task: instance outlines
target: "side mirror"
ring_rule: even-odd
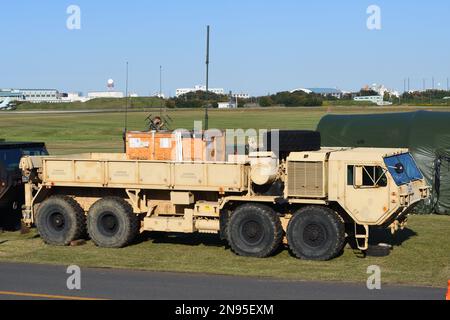
[[[363,167],[359,166],[355,166],[354,169],[354,187],[359,188],[363,186]]]

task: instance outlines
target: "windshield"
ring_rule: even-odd
[[[30,148],[22,149],[18,148],[16,149],[12,149],[0,150],[0,162],[5,166],[8,171],[18,170],[19,166],[20,160],[23,156],[41,156],[48,155],[48,151],[44,148],[37,147],[35,148]]]
[[[404,154],[385,158],[385,163],[387,166],[390,173],[398,186],[400,186],[414,181],[423,179],[423,176],[416,164],[416,163],[411,154],[407,153],[409,154]]]

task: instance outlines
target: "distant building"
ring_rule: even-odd
[[[238,104],[234,101],[231,101],[227,102],[219,102],[218,105],[218,109],[236,109],[238,108]]]
[[[90,92],[88,93],[88,97],[89,99],[106,98],[113,98],[118,99],[126,97],[124,96],[126,95],[122,92],[116,91],[106,91],[104,92]]]
[[[3,100],[9,97],[10,101],[24,101],[25,98],[24,97],[23,93],[18,90],[8,89],[0,89],[0,100]]]
[[[176,89],[176,97],[178,97],[185,94],[193,92],[204,91],[206,91],[206,86],[205,86],[198,85],[193,88],[182,88]],[[224,95],[225,93],[225,89],[221,88],[209,88],[208,91],[214,93],[218,95]]]
[[[299,89],[292,90],[291,93],[296,93],[294,92],[302,91],[308,94],[312,93],[324,96],[332,96],[338,99],[342,98],[344,94],[344,92],[338,89],[334,88],[297,88]]]
[[[161,99],[165,99],[165,95],[162,93],[157,92],[157,93],[152,94],[151,97],[159,98]]]
[[[244,99],[250,99],[250,95],[246,93],[233,93],[232,96],[233,98]]]
[[[364,88],[367,92],[367,90],[371,90],[377,92],[379,95],[384,97],[386,93],[387,94],[397,97],[400,97],[400,93],[397,91],[386,88],[384,85],[373,84],[371,87],[367,86]]]
[[[384,101],[384,97],[379,95],[375,96],[364,96],[354,97],[353,101],[367,102],[371,102],[376,104],[380,106],[392,105],[392,103],[390,102]]]
[[[60,102],[60,95],[57,89],[1,89],[0,94],[4,97],[8,97],[12,99],[10,100],[17,101],[35,103],[56,103]]]
[[[86,102],[90,100],[88,97],[84,97],[82,93],[80,92],[73,92],[69,93],[65,93],[61,94],[61,102],[69,103],[78,102],[82,102],[82,103]]]

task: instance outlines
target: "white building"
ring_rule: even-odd
[[[149,95],[152,97],[163,99],[165,99],[165,95],[164,93],[160,93],[159,92]]]
[[[238,106],[237,102],[231,101],[227,102],[219,102],[218,105],[218,109],[237,109],[238,107]]]
[[[383,96],[376,95],[378,96],[366,96],[354,97],[353,101],[358,101],[371,102],[376,104],[379,106],[383,106],[392,105],[393,103],[385,101]]]
[[[68,103],[80,102],[84,103],[90,100],[88,97],[83,96],[81,92],[69,92],[71,93],[67,93],[61,94],[61,102]]]
[[[312,93],[324,96],[324,97],[328,96],[332,96],[338,99],[341,99],[344,94],[344,92],[336,88],[298,88],[291,91],[291,93],[294,93],[300,91],[304,92],[307,94],[312,94]]]
[[[2,96],[6,96],[10,97],[14,101],[26,102],[35,103],[56,103],[60,102],[60,93],[55,89],[2,89],[0,91]]]
[[[368,87],[365,88],[366,90],[369,89],[374,91],[378,93],[379,95],[384,97],[386,93],[393,96],[398,97],[400,97],[400,93],[397,91],[386,88],[384,85],[373,84],[370,88]]]
[[[193,88],[182,88],[176,89],[176,97],[178,97],[185,94],[193,92],[204,91],[206,92],[206,86],[197,85]],[[208,91],[214,93],[218,95],[223,95],[225,94],[225,90],[222,88],[209,88]]]
[[[118,99],[126,97],[124,96],[126,95],[122,92],[116,91],[106,91],[104,92],[90,92],[88,93],[88,97],[89,99],[106,98],[113,98]]]
[[[24,101],[25,97],[24,97],[23,93],[18,90],[12,89],[0,89],[0,100],[9,99],[13,102],[18,101]]]
[[[244,99],[250,99],[250,95],[246,93],[233,93],[232,96],[233,98]]]

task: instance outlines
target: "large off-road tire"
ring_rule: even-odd
[[[330,209],[324,207],[314,206],[310,206],[301,209],[295,213],[288,226],[287,235],[289,247],[294,255],[299,259],[321,261],[325,261],[333,259],[340,253],[344,246],[345,242],[345,227],[344,223],[337,213]]]
[[[232,215],[227,225],[227,238],[232,251],[241,256],[263,258],[270,256],[278,249],[281,243],[283,234],[283,229],[279,218],[276,212],[269,207],[259,204],[246,204],[239,207]]]
[[[44,242],[50,245],[61,246],[67,246],[73,241],[81,239],[86,236],[86,218],[84,210],[81,207],[74,199],[64,196],[53,196],[41,203],[36,216],[36,221],[37,229]]]
[[[131,205],[121,198],[113,197],[106,197],[96,202],[90,209],[88,213],[88,231],[92,240],[97,246],[105,248],[122,248],[130,244],[136,237],[139,231],[139,219],[133,212]]]

